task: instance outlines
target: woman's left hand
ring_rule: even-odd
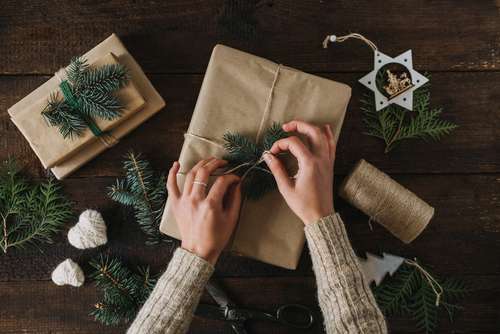
[[[178,188],[176,175],[180,167],[179,163],[175,161],[169,173],[167,187],[173,210],[182,238],[181,247],[203,258],[214,265],[228,242],[237,221],[242,198],[240,178],[233,174],[219,176],[208,193],[204,185],[192,182],[196,180],[208,184],[210,175],[218,169],[227,165],[227,161],[211,157],[200,161],[186,176],[183,193]],[[223,208],[223,197],[231,183],[233,186],[227,204]]]

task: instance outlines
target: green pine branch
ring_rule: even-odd
[[[420,270],[416,267],[406,263],[403,263],[391,279],[385,279],[380,286],[373,286],[372,291],[381,310],[385,316],[398,315],[403,316],[408,315],[415,320],[417,329],[423,332],[428,333],[433,332],[438,325],[440,319],[444,311],[447,311],[451,322],[454,311],[465,309],[454,301],[466,298],[472,291],[465,282],[453,277],[447,279],[441,284],[439,279],[431,273],[429,265],[424,264],[419,261],[418,264],[426,271],[441,285],[443,292],[440,299],[439,306],[436,306],[436,294],[428,281]],[[372,252],[380,256],[385,252],[385,246]],[[389,252],[397,256],[408,257],[400,251]],[[441,292],[436,286],[436,291]]]
[[[95,308],[90,314],[103,323],[108,324],[118,324],[122,318],[126,322],[133,321],[139,310],[152,292],[157,281],[157,275],[151,276],[149,268],[138,268],[137,273],[133,273],[120,262],[116,259],[109,260],[109,257],[101,255],[98,260],[93,260],[89,263],[97,270],[88,276],[88,277],[98,289],[104,292],[104,299],[95,304]]]
[[[442,137],[458,127],[452,123],[438,119],[443,109],[429,109],[430,94],[428,90],[429,83],[426,83],[413,92],[413,110],[418,113],[416,116],[407,116],[409,110],[393,103],[378,111],[376,110],[374,93],[364,94],[364,98],[361,101],[362,105],[361,109],[368,118],[364,119],[368,131],[363,133],[367,135],[382,139],[386,145],[385,150],[385,154],[403,143],[406,139],[421,138],[427,141],[427,135],[436,141],[440,140]],[[376,88],[383,93],[383,87],[387,85],[387,78],[384,71],[380,69],[376,79]],[[430,77],[425,73],[426,78]]]
[[[109,64],[90,70],[86,59],[77,57],[73,57],[67,70],[69,87],[74,97],[78,102],[83,113],[89,117],[106,120],[116,120],[120,118],[124,108],[120,103],[120,99],[110,93],[122,88],[131,82],[131,77],[128,75],[130,71],[124,64]],[[51,94],[43,111],[42,114],[47,125],[54,126],[58,126],[59,130],[63,137],[73,139],[82,137],[81,133],[86,127],[82,118],[65,99],[57,94]]]
[[[17,175],[22,168],[15,158],[9,156],[8,160],[4,162],[4,166],[0,167],[0,247],[5,252],[12,247],[27,250],[31,248],[38,248],[41,252],[40,243],[53,243],[52,234],[60,232],[60,226],[66,223],[72,216],[74,212],[71,207],[74,203],[66,200],[68,196],[63,194],[59,191],[61,187],[51,179],[38,186],[30,186],[30,179],[26,177],[18,177]]]
[[[149,245],[157,244],[162,241],[171,242],[173,240],[162,240],[163,233],[159,229],[167,198],[167,191],[166,187],[167,175],[163,172],[159,173],[155,173],[151,168],[148,161],[142,157],[140,151],[136,154],[131,150],[125,155],[124,168],[128,174],[124,180],[117,180],[117,184],[109,188],[109,196],[114,200],[125,205],[132,205],[134,208],[135,216],[141,229],[149,236],[147,243]]]
[[[273,121],[273,125],[267,127],[263,141],[262,147],[259,148],[239,133],[232,134],[228,132],[223,137],[225,142],[224,147],[229,154],[222,157],[229,162],[225,171],[231,171],[240,177],[245,176],[246,181],[243,188],[243,192],[245,196],[255,201],[261,198],[268,192],[278,187],[275,179],[265,161],[260,161],[264,151],[268,151],[276,141],[287,137],[286,132],[281,128],[281,124]]]

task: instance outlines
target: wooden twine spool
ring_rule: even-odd
[[[406,243],[409,243],[417,237],[427,225],[434,213],[434,208],[430,206],[410,191],[370,164],[361,159],[353,168],[341,186],[338,194],[347,201],[368,215],[372,221],[372,219],[378,222],[386,228],[397,237]]]

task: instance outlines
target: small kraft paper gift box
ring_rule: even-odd
[[[116,65],[120,64],[125,66],[131,71],[127,74],[130,78],[129,83],[120,89],[110,93],[120,99],[119,105],[123,108],[118,118],[111,120],[100,119],[89,117],[97,127],[97,131],[101,131],[107,135],[98,138],[87,128],[81,129],[79,138],[63,137],[58,126],[49,126],[47,121],[42,114],[49,100],[56,98],[60,100],[65,98],[59,86],[67,74],[67,68],[63,68],[56,75],[16,104],[8,110],[12,120],[23,134],[46,169],[50,169],[58,179],[63,179],[102,152],[106,149],[113,146],[123,137],[165,106],[164,100],[156,91],[138,64],[128,52],[118,37],[114,34],[80,58],[86,59],[90,72],[106,65]]]
[[[326,124],[330,125],[336,142],[340,133],[351,91],[347,85],[322,78],[280,65],[265,59],[218,44],[213,51],[179,159],[181,167],[177,176],[179,188],[183,188],[186,175],[196,163],[205,158],[212,156],[219,158],[226,154],[222,137],[227,132],[237,132],[259,145],[267,126],[273,124],[274,121],[284,123],[297,119],[322,127]],[[242,204],[239,220],[226,249],[235,253],[267,263],[289,269],[296,269],[305,242],[304,225],[288,206],[279,191],[275,189],[256,202],[246,198]],[[162,232],[177,239],[181,238],[169,200],[167,202],[160,228]],[[289,154],[282,159],[290,175],[294,175],[297,170],[296,160]],[[217,177],[212,175],[209,187]],[[305,142],[305,136],[298,137]]]

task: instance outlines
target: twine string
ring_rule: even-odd
[[[352,38],[359,39],[363,41],[371,47],[373,51],[377,52],[377,56],[379,53],[377,46],[372,42],[360,34],[356,33],[350,33],[349,35],[338,37],[335,35],[328,35],[323,42],[323,48],[327,48],[329,42],[338,42],[340,43],[345,41],[348,39]]]
[[[434,278],[434,277],[425,270],[417,263],[417,259],[415,257],[413,262],[413,260],[405,259],[404,263],[415,266],[425,277],[432,288],[437,297],[436,298],[436,306],[439,306],[440,298],[442,294],[444,291],[442,287],[440,285]],[[438,286],[441,291],[442,292],[437,292],[435,287],[434,284]]]
[[[261,121],[260,127],[256,137],[256,143],[257,145],[262,131],[263,129],[264,123],[270,110],[271,103],[273,94],[278,78],[282,66],[280,63],[278,67],[276,70],[274,79],[271,88],[266,105]]]
[[[263,115],[261,119],[259,130],[256,137],[256,143],[258,143],[266,119],[270,111],[272,100],[273,93],[275,89],[276,85],[282,65],[280,64],[276,69],[274,78]],[[252,165],[244,174],[241,178],[241,181],[247,176],[250,171],[254,169],[258,169],[269,173],[273,173],[263,168],[258,167],[259,164],[264,161],[264,155],[270,153],[270,152],[266,150],[262,154],[258,161],[254,162],[249,162],[239,165],[234,168],[219,175],[224,175],[229,174],[240,168],[245,166]],[[220,148],[225,149],[225,147],[216,142],[203,137],[197,135],[191,132],[185,134],[185,135],[203,141]]]
[[[353,169],[339,189],[339,195],[348,202],[362,211],[370,217],[369,223],[371,226],[371,221],[375,220],[385,227],[396,236],[406,243],[408,243],[418,236],[427,225],[434,213],[434,209],[407,189],[392,179],[387,175],[363,160],[360,160]]]
[[[100,138],[104,144],[108,147],[112,147],[116,145],[119,141],[107,132],[102,132],[96,124],[85,114],[81,108],[80,99],[76,99],[71,90],[68,84],[68,77],[66,69],[64,67],[54,74],[61,82],[59,86],[66,100],[71,107],[70,112],[76,112],[81,118],[85,124],[87,126],[94,136]]]

